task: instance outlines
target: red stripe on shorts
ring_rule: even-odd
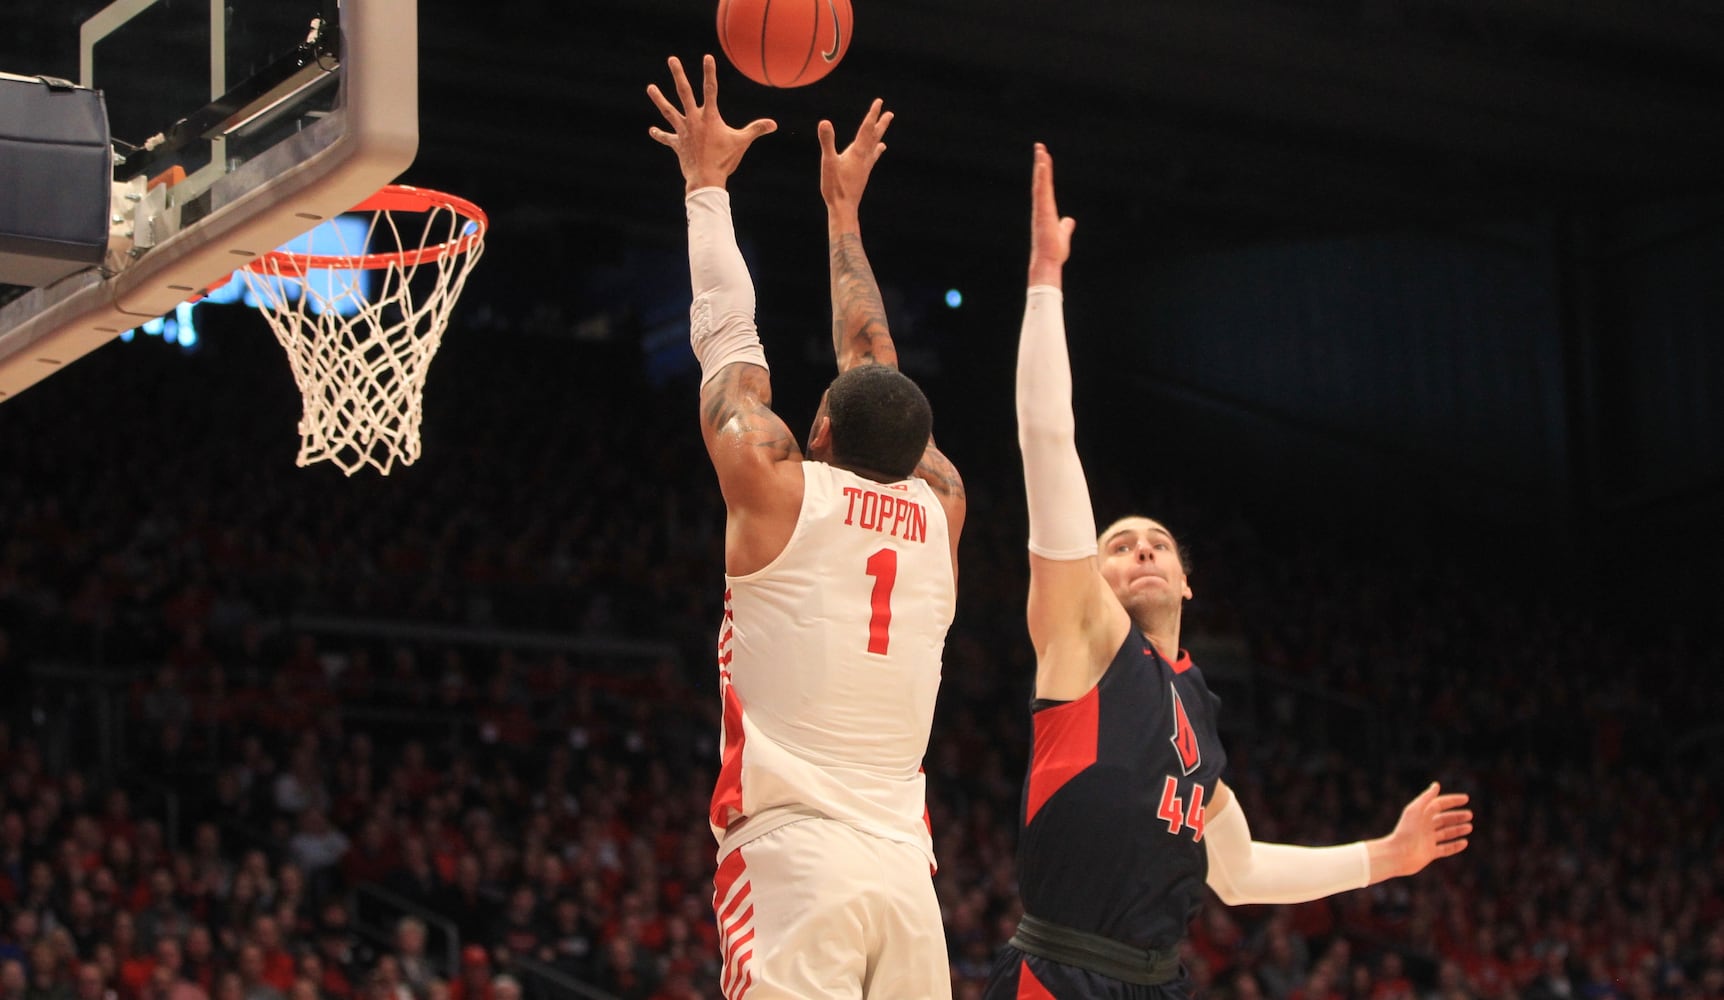
[[[753,983],[747,967],[754,951],[741,949],[756,936],[752,921],[754,906],[744,904],[751,894],[751,884],[746,878],[746,863],[741,850],[735,850],[722,860],[715,875],[713,904],[720,934],[723,963],[721,990],[728,1000],[740,1000]]]
[[[1015,1000],[1058,1000],[1035,976],[1026,961],[1021,961],[1019,973],[1019,986]]]

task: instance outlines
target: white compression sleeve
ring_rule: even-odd
[[[689,259],[693,297],[690,308],[691,344],[701,367],[703,386],[729,364],[740,361],[768,368],[755,321],[755,295],[750,274],[736,242],[727,191],[717,187],[701,187],[684,198],[688,221]]]
[[[1075,420],[1072,408],[1072,382],[1063,317],[1063,296],[1059,289],[1044,284],[1029,287],[1017,358],[1016,397],[1019,442],[1023,460],[1030,527],[1028,549],[1040,557],[1061,561],[1084,559],[1097,553],[1096,527],[1085,475],[1075,446]]]
[[[1253,842],[1243,810],[1236,799],[1229,800],[1220,811],[1207,815],[1204,836],[1208,861],[1207,883],[1227,905],[1300,903],[1369,885],[1369,850],[1363,842],[1316,848]]]

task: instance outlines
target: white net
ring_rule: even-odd
[[[315,255],[277,252],[263,256],[242,270],[290,364],[303,398],[298,466],[329,460],[350,476],[368,464],[387,476],[396,461],[410,466],[421,454],[420,430],[424,384],[454,304],[483,250],[485,216],[458,198],[421,203],[430,192],[412,192],[411,204],[386,197],[388,190],[355,210],[368,218],[363,242]],[[448,202],[472,209],[472,219]],[[410,242],[403,242],[403,225],[408,228]]]

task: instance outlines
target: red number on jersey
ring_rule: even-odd
[[[1200,784],[1193,784],[1192,796],[1188,809],[1178,794],[1178,780],[1172,776],[1167,776],[1157,813],[1157,817],[1167,821],[1169,834],[1178,834],[1183,826],[1192,830],[1194,842],[1201,842],[1206,824],[1206,811],[1203,803],[1204,789]]]
[[[890,598],[895,581],[897,566],[897,558],[895,549],[885,548],[874,553],[866,562],[866,573],[876,578],[871,595],[871,614],[867,652],[884,655],[888,652],[891,617]]]
[[[1205,809],[1203,804],[1204,790],[1203,785],[1195,784],[1192,790],[1192,795],[1186,819],[1186,824],[1194,833],[1194,842],[1201,843],[1205,828]]]
[[[1178,834],[1184,821],[1183,803],[1177,792],[1178,783],[1174,777],[1168,775],[1156,816],[1167,821],[1169,833]]]

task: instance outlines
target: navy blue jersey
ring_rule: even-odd
[[[1179,943],[1202,900],[1207,869],[1206,849],[1202,841],[1206,805],[1227,759],[1217,731],[1218,700],[1186,653],[1170,664],[1133,627],[1096,687],[1077,701],[1038,704],[1034,712],[1034,740],[1020,819],[1019,878],[1024,911],[1044,920],[1147,950],[1173,949]]]

